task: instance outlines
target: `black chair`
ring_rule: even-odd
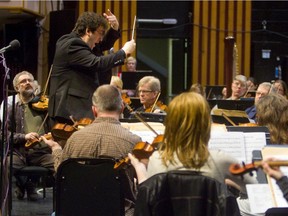
[[[97,215],[106,216],[124,216],[124,198],[118,173],[114,169],[115,162],[113,159],[93,158],[88,159],[86,158],[72,158],[62,162],[58,168],[56,176],[55,201],[55,210],[56,216],[74,216],[78,215],[93,216]]]
[[[179,215],[192,216],[221,216],[225,215],[230,216],[235,214],[230,214],[226,209],[227,189],[225,185],[212,178],[200,174],[202,173],[191,171],[181,171],[171,171],[154,175],[139,185],[135,209],[134,216],[174,216]],[[235,209],[239,212],[239,209]]]
[[[27,166],[17,170],[17,173],[15,173],[15,176],[25,176],[29,179],[33,178],[34,177],[39,177],[39,183],[43,190],[43,199],[47,198],[46,197],[46,187],[47,179],[49,178],[51,179],[53,175],[53,173],[47,168],[39,166]]]
[[[288,214],[288,208],[281,207],[283,208],[272,208],[268,209],[265,213],[265,216],[287,216]]]

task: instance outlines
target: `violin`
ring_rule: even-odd
[[[147,159],[152,155],[155,150],[158,150],[159,145],[163,142],[163,135],[158,135],[158,137],[157,135],[151,144],[150,144],[147,142],[140,142],[135,145],[132,151],[132,154],[137,158],[140,160],[143,159]],[[128,156],[124,158],[115,163],[114,168],[115,169],[120,169],[122,168],[130,163],[130,158],[129,160]]]
[[[242,163],[242,167],[240,164],[231,164],[229,168],[230,173],[234,175],[243,175],[246,173],[251,173],[252,175],[252,171],[259,169],[257,168],[262,166],[262,161],[254,161],[253,163],[249,164]],[[273,167],[274,166],[288,166],[288,161],[284,161],[284,160],[282,161],[269,161],[267,162],[269,166]]]
[[[135,145],[132,151],[132,152],[136,158],[140,159],[138,160],[144,159],[148,159],[152,154],[155,150],[158,150],[158,146],[162,143],[163,143],[164,137],[163,135],[159,135],[143,118],[139,112],[135,112],[135,116],[146,126],[153,132],[156,136],[153,141],[151,145],[147,142],[140,142]],[[130,163],[130,159],[128,157],[124,157],[126,158],[122,159],[115,163],[114,168],[114,169],[118,169]]]
[[[54,125],[51,131],[53,137],[55,141],[63,140],[67,140],[74,132],[78,130],[77,128],[71,125],[62,123],[58,123]]]
[[[127,94],[126,92],[122,92],[121,95],[123,102],[128,105],[132,105],[130,104],[132,103],[130,98]]]
[[[146,109],[145,108],[145,112],[152,113],[155,109],[155,107],[160,109],[161,110],[166,111],[167,109],[167,105],[166,105],[161,101],[157,101],[154,107],[152,106]]]
[[[48,75],[48,76],[45,86],[43,93],[40,97],[38,101],[33,103],[32,104],[32,108],[38,111],[45,111],[49,108],[48,107],[49,100],[47,95],[45,95],[46,93],[46,89],[47,91],[48,84],[51,74],[53,66],[52,64]]]
[[[159,92],[153,105],[150,107],[146,109],[145,108],[145,112],[147,112],[152,113],[155,109],[156,105],[160,110],[166,111],[167,109],[167,107],[162,101],[158,100],[160,96],[161,93]]]
[[[92,119],[88,118],[81,118],[83,119],[78,120],[80,121],[74,122],[74,127],[78,127],[76,128],[80,129],[92,123],[94,121]]]
[[[51,131],[53,138],[57,141],[62,140],[66,140],[76,131],[92,123],[93,121],[92,119],[88,118],[83,118],[78,121],[74,121],[73,119],[74,124],[72,125],[70,125],[66,123],[58,123],[54,125]]]
[[[249,122],[251,123],[239,123],[239,126],[250,127],[257,127],[258,125],[259,124],[255,123]]]
[[[37,138],[31,139],[33,140],[28,140],[25,144],[25,148],[29,149],[30,148],[34,147],[35,145],[40,143],[43,139],[40,137],[39,139]],[[52,139],[52,134],[50,133],[43,135],[45,138],[49,140],[50,139]]]
[[[47,96],[43,95],[42,95],[37,102],[32,103],[32,108],[38,111],[46,111],[48,108],[48,104],[49,100]]]

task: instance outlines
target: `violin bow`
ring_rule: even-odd
[[[40,131],[43,127],[48,117],[48,111],[43,121],[38,129],[37,133],[39,134]]]
[[[206,99],[208,100],[210,97],[212,90],[212,88],[210,88],[208,95]]]
[[[155,108],[155,106],[159,98],[161,93],[159,92],[156,98],[156,100],[155,100],[153,105],[150,111],[150,113],[152,113],[154,108]]]
[[[158,133],[144,120],[142,116],[139,112],[135,112],[135,115],[138,120],[139,120],[146,126],[157,136],[158,136]]]
[[[252,86],[249,86],[246,92],[243,97],[244,98],[246,98],[249,91],[250,91],[251,87]]]
[[[134,38],[135,29],[136,21],[136,17],[135,15],[134,19],[132,33],[132,41]]]
[[[53,63],[50,68],[50,69],[47,80],[45,84],[45,89],[44,87],[43,95],[45,95],[48,87],[48,83],[50,79],[52,71],[53,65]]]

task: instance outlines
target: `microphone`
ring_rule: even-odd
[[[140,23],[152,23],[150,24],[155,23],[169,25],[173,25],[177,24],[177,19],[171,18],[167,18],[162,19],[137,19],[137,22]]]
[[[15,39],[16,40],[11,41],[8,46],[5,47],[0,50],[0,54],[10,50],[14,50],[19,48],[20,47],[20,43],[19,41]]]

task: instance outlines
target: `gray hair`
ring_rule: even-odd
[[[99,87],[97,89],[94,93],[92,98],[92,102],[95,107],[97,107],[98,111],[103,112],[116,112],[120,113],[122,110],[122,104],[123,104],[121,95],[119,90],[115,87],[111,85],[105,84],[107,85],[102,85]]]
[[[27,75],[31,77],[32,81],[34,81],[34,77],[30,72],[26,71],[23,71],[15,75],[14,79],[13,80],[13,86],[15,91],[18,91],[17,86],[19,83],[19,77],[23,75]]]
[[[268,92],[272,86],[273,85],[269,82],[264,82],[260,84],[259,85],[257,89],[260,87],[260,86],[266,88],[264,89],[268,89]]]
[[[153,76],[146,76],[144,77],[140,80],[138,84],[138,88],[143,85],[148,83],[149,87],[150,85],[150,90],[153,91],[159,92],[161,91],[161,87],[160,80],[157,78]]]

